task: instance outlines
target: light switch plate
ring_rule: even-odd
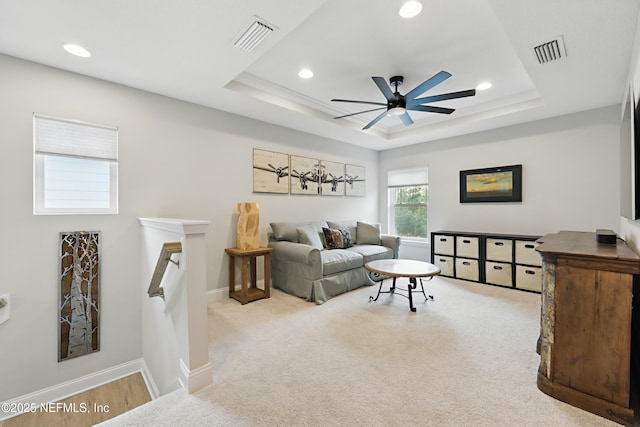
[[[0,325],[9,320],[10,314],[10,294],[3,294],[5,295],[0,295],[0,300],[5,300],[6,304],[1,308],[0,309]]]

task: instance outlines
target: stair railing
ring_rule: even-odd
[[[148,292],[149,297],[153,297],[158,296],[164,299],[164,291],[160,284],[169,263],[170,262],[179,267],[179,261],[176,261],[170,258],[175,253],[182,253],[182,247],[181,242],[167,242],[164,243],[158,260],[147,292]]]

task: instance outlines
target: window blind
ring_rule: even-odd
[[[117,141],[118,129],[114,127],[103,126],[34,114],[34,147],[36,153],[69,156],[112,161],[117,161]]]
[[[387,176],[387,186],[391,188],[395,187],[399,187],[423,185],[428,185],[428,168],[415,168],[413,169],[405,169],[388,171]]]

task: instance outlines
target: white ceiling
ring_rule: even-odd
[[[624,94],[639,8],[640,0],[422,0],[422,14],[409,20],[397,16],[401,0],[0,0],[0,52],[5,54],[307,132],[377,150],[392,148],[620,103]],[[364,110],[375,106],[331,102],[332,97],[381,102],[385,99],[370,77],[404,75],[405,81],[399,92],[404,93],[443,69],[454,75],[425,94],[430,95],[471,89],[484,80],[494,83],[492,88],[473,97],[439,102],[435,105],[457,109],[452,115],[410,112],[415,124],[405,127],[397,117],[386,117],[365,132],[360,129],[380,112],[374,112],[336,120],[332,117]],[[233,41],[257,16],[278,28],[252,52],[245,52],[234,46]],[[532,47],[562,35],[568,55],[560,61],[539,65]],[[75,58],[62,49],[63,43],[78,43],[93,52],[91,58]],[[301,67],[310,67],[316,75],[307,81],[296,76]]]

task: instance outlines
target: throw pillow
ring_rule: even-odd
[[[370,224],[362,222],[357,222],[357,244],[367,244],[380,245],[381,241],[380,224]]]
[[[270,225],[273,231],[273,237],[275,240],[282,241],[298,242],[298,237],[297,228],[309,225],[314,226],[319,233],[322,227],[327,227],[327,223],[323,220],[321,221],[290,222],[272,222]]]
[[[350,232],[346,229],[335,229],[323,228],[323,232],[325,239],[327,249],[345,249],[352,246],[352,242]]]
[[[348,230],[354,243],[357,241],[357,222],[354,218],[353,220],[330,221],[326,221],[328,225],[327,227],[333,229],[344,229]]]
[[[301,227],[297,228],[298,238],[299,243],[307,244],[313,247],[321,250],[324,249],[319,233],[313,225],[308,225]]]
[[[274,236],[276,240],[281,241],[285,241],[298,242],[298,238],[297,227],[303,227],[309,223],[283,222],[271,222],[270,225],[273,231]]]

